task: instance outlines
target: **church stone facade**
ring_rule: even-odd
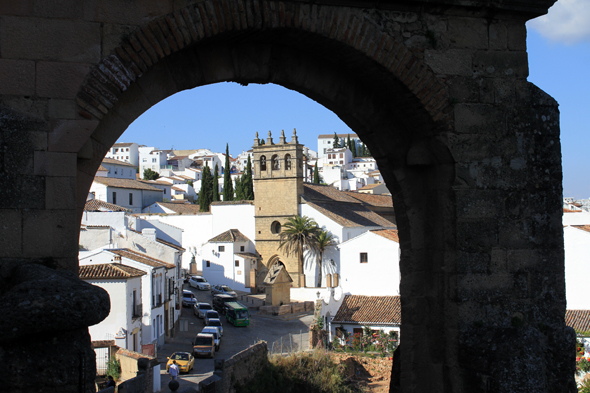
[[[282,262],[293,279],[293,287],[304,286],[304,275],[298,262],[297,255],[291,254],[287,256],[283,250],[278,250],[280,242],[279,235],[281,228],[289,218],[299,214],[298,210],[303,189],[303,146],[299,143],[294,129],[292,139],[288,143],[282,131],[278,143],[274,143],[270,131],[266,142],[262,145],[257,133],[253,147],[254,161],[253,181],[256,192],[255,204],[256,246],[266,270],[276,263]]]

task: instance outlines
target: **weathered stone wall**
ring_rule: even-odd
[[[222,379],[216,383],[216,393],[226,393],[235,392],[236,385],[246,385],[268,362],[268,356],[267,343],[262,341],[242,351],[225,361],[221,369],[215,371]]]
[[[94,356],[85,327],[107,316],[108,301],[101,290],[72,284],[60,271],[77,272],[79,224],[85,197],[104,154],[133,120],[159,101],[179,91],[216,82],[275,83],[305,94],[334,112],[354,130],[369,147],[393,196],[401,243],[401,285],[404,345],[399,380],[403,392],[571,392],[575,360],[573,332],[564,326],[565,296],[561,218],[561,167],[557,103],[528,82],[525,20],[544,13],[554,0],[452,0],[357,2],[242,0],[152,0],[143,2],[68,0],[57,2],[3,2],[0,6],[0,263],[0,304],[8,317],[0,320],[0,363],[11,365],[3,386],[19,393],[42,385],[44,391],[76,392],[92,390]],[[38,357],[39,347],[52,354],[51,362],[42,362],[38,373],[23,373]],[[43,265],[50,271],[30,278],[29,272],[43,271]]]

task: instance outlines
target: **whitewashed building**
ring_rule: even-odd
[[[136,180],[137,166],[131,164],[127,162],[120,161],[115,159],[105,158],[101,164],[101,168],[107,169],[106,176],[101,176],[104,177],[126,179]]]
[[[139,269],[119,263],[106,263],[102,264],[80,265],[79,274],[80,279],[102,288],[108,293],[111,300],[110,314],[98,324],[89,327],[89,332],[92,340],[114,340],[117,346],[141,353],[142,319],[143,312],[142,293],[142,278],[148,273]]]
[[[139,145],[136,143],[121,143],[117,142],[108,151],[105,156],[105,158],[114,159],[120,161],[126,162],[138,168],[139,162]]]
[[[141,213],[143,208],[156,202],[163,200],[163,191],[142,181],[104,177],[95,177],[89,192],[94,193],[95,199],[114,204],[128,209],[134,213]]]
[[[318,135],[317,142],[318,146],[317,155],[318,158],[322,158],[326,156],[328,150],[333,148],[334,133],[330,134],[324,134]],[[354,133],[349,134],[337,134],[340,141],[341,146],[343,141],[347,141],[349,136],[351,140],[351,144],[353,142],[357,145],[361,142],[359,137]]]
[[[141,336],[141,345],[156,345],[160,348],[164,343],[166,335],[172,335],[174,327],[180,314],[180,308],[181,294],[176,291],[179,286],[176,282],[179,278],[179,268],[173,264],[162,261],[145,254],[125,249],[103,249],[79,258],[80,266],[103,264],[118,263],[132,267],[147,273],[141,277],[141,294],[143,334]]]
[[[203,245],[201,254],[202,274],[209,282],[217,284],[225,284],[236,290],[250,292],[251,277],[253,279],[251,271],[256,269],[258,256],[257,256],[254,243],[237,229],[230,229],[210,239]]]

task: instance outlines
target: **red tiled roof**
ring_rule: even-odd
[[[110,164],[124,166],[135,167],[133,168],[138,167],[127,162],[122,161],[110,158],[104,158],[102,162],[102,164]]]
[[[356,133],[353,133],[349,134],[337,134],[339,138],[345,137],[346,139],[349,135],[352,138],[358,138],[357,134]],[[334,138],[334,134],[320,134],[319,136],[318,134],[318,139],[321,138]]]
[[[351,295],[346,295],[332,322],[333,323],[375,324],[394,325],[401,325],[401,307],[400,296],[373,296]]]
[[[379,207],[391,207],[393,210],[393,203],[391,195],[379,195],[364,193],[345,191],[346,194],[358,200],[367,205]]]
[[[251,241],[237,229],[231,229],[224,232],[208,240],[208,242],[213,243],[242,242],[246,242]]]
[[[133,145],[133,143],[116,143],[112,146],[115,147],[127,147]]]
[[[162,261],[141,253],[127,249],[109,249],[108,251],[117,255],[154,267],[164,267],[170,269],[175,267],[175,265]]]
[[[108,173],[108,169],[104,167],[101,165],[100,165],[97,171],[97,172],[100,171],[107,171]]]
[[[339,202],[360,203],[358,200],[353,198],[346,193],[339,190],[331,186],[314,184],[310,183],[304,183],[303,186],[304,191],[303,196],[306,200],[315,202],[319,202],[323,201],[328,202]]]
[[[79,275],[80,279],[124,279],[142,276],[146,274],[145,272],[135,268],[118,263],[110,263],[106,264],[81,265],[79,269]]]
[[[386,229],[380,229],[376,230],[369,231],[385,238],[396,242],[399,243],[399,241],[398,230]]]
[[[306,202],[307,204],[337,223],[345,227],[357,227],[361,226],[378,227],[388,227],[392,228],[396,227],[394,223],[391,222],[359,203],[332,203],[328,202],[322,203],[318,203]]]
[[[590,232],[590,225],[570,225],[570,226],[578,229],[583,230],[587,232]]]
[[[158,202],[159,205],[180,214],[199,214],[199,204],[182,203],[162,202]]]
[[[563,212],[566,213],[580,213],[583,211],[581,210],[572,210],[565,208],[563,208]]]
[[[364,186],[358,190],[367,190],[375,188],[381,185],[381,183],[373,183],[375,184],[371,184]]]
[[[130,189],[137,189],[141,190],[162,192],[164,191],[140,181],[129,179],[112,178],[104,177],[95,177],[94,182],[102,184],[111,187]]]
[[[567,326],[571,327],[578,332],[590,332],[590,310],[566,310],[565,321]]]
[[[130,210],[120,206],[106,202],[96,199],[91,200],[87,201],[84,207],[84,211],[95,212],[119,212],[130,211]]]

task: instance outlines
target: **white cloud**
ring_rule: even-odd
[[[584,41],[590,42],[590,0],[559,0],[550,8],[548,14],[537,18],[528,22],[527,26],[537,31],[542,35],[551,40],[567,44],[572,44]]]

